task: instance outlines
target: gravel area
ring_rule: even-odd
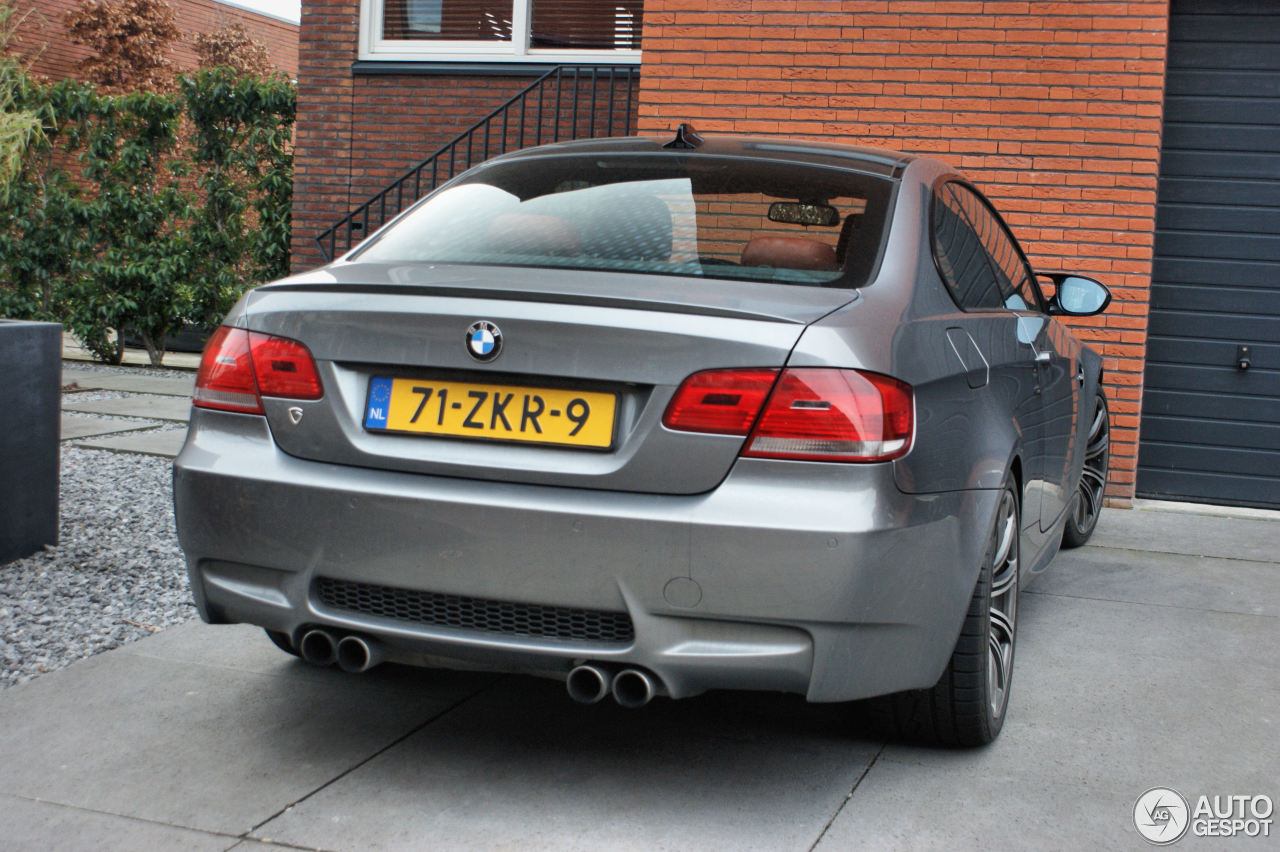
[[[183,558],[177,543],[172,506],[170,459],[76,448],[65,444],[61,448],[61,515],[59,544],[24,559],[0,565],[0,686],[10,686],[197,616],[189,591]]]
[[[194,370],[178,367],[166,367],[156,368],[152,367],[120,366],[84,361],[64,361],[62,371],[64,385],[75,378],[75,373],[100,373],[122,375],[139,375],[157,377],[173,377],[193,374]]]

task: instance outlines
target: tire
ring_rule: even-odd
[[[282,632],[264,629],[264,631],[268,637],[278,648],[295,657],[300,657],[299,652],[295,649],[291,640],[288,634]]]
[[[1008,706],[1016,641],[1019,564],[1020,509],[1016,490],[1011,480],[1007,479],[1000,496],[995,520],[982,565],[953,654],[941,678],[933,688],[899,693],[870,700],[868,710],[875,728],[890,736],[934,745],[968,747],[989,744],[1000,734]]]
[[[1093,534],[1103,507],[1103,500],[1109,469],[1109,443],[1110,427],[1109,410],[1106,398],[1099,389],[1096,399],[1094,414],[1090,427],[1082,473],[1071,507],[1065,522],[1062,541],[1062,548],[1074,548],[1085,544]]]

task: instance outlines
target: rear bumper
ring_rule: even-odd
[[[772,689],[803,693],[812,701],[845,700],[934,684],[946,665],[970,597],[999,492],[977,490],[910,496],[897,490],[891,467],[740,460],[719,488],[694,496],[647,495],[467,480],[339,466],[300,460],[277,449],[264,418],[196,410],[185,447],[174,464],[175,513],[196,602],[206,622],[246,622],[292,634],[311,624],[377,637],[395,661],[526,671],[563,677],[577,661],[636,666],[655,672],[668,694],[679,698],[712,688]],[[626,613],[634,627],[633,639],[560,638],[471,629],[324,604],[317,592],[317,578],[357,583],[393,594],[427,593],[577,611]]]

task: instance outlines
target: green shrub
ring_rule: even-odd
[[[289,143],[295,108],[294,86],[282,78],[239,77],[222,68],[180,77],[177,92],[104,95],[90,85],[67,81],[44,87],[24,81],[16,105],[42,116],[44,135],[29,145],[0,222],[0,314],[62,321],[101,360],[119,362],[125,327],[137,331],[155,364],[161,361],[166,336],[186,323],[213,325],[247,288],[287,273],[292,173]]]

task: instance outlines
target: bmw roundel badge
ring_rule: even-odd
[[[484,362],[493,360],[500,354],[502,347],[502,334],[499,328],[494,323],[486,321],[478,321],[471,324],[466,331],[466,344],[468,353],[476,360]]]

